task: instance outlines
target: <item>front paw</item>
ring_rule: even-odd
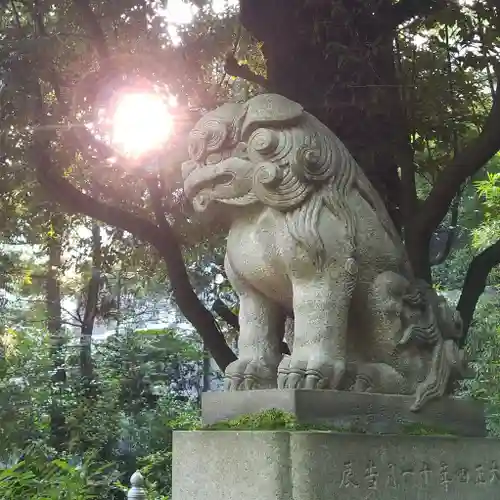
[[[224,380],[224,390],[229,391],[259,389],[269,389],[277,387],[277,363],[270,364],[261,359],[245,358],[241,358],[229,364],[225,371]]]
[[[334,389],[338,388],[346,371],[346,361],[342,358],[331,358],[322,354],[316,355],[301,350],[297,350],[290,356],[285,356],[279,366],[278,371],[278,387],[281,389],[296,389],[300,388],[309,389]]]

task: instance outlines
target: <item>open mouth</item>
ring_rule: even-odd
[[[249,160],[237,157],[230,157],[217,163],[197,164],[193,167],[192,163],[188,162],[183,166],[184,190],[186,197],[192,201],[197,211],[202,211],[213,202],[236,205],[246,205],[253,203],[256,199],[252,192],[254,166]]]
[[[235,176],[234,174],[226,172],[218,174],[213,172],[213,170],[208,167],[204,167],[208,169],[205,176],[203,170],[198,171],[186,179],[184,186],[184,190],[187,197],[191,199],[193,198],[202,191],[215,189],[218,186],[228,186],[233,183]],[[197,179],[193,179],[193,177],[197,177]]]
[[[231,184],[234,180],[235,178],[234,174],[228,173],[222,173],[224,174],[217,175],[214,179],[213,183],[215,184],[213,185],[227,185]]]

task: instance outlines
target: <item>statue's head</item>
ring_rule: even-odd
[[[244,103],[227,103],[201,118],[190,133],[189,142],[189,160],[182,165],[185,195],[191,199],[196,210],[203,211],[212,202],[243,206],[260,202],[278,209],[287,210],[300,204],[312,190],[314,182],[323,181],[329,177],[332,163],[332,141],[327,139],[330,132],[310,115],[306,113],[300,105],[282,96],[274,94],[261,94]]]

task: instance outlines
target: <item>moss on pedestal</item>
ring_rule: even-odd
[[[228,430],[241,431],[245,430],[274,431],[278,430],[295,431],[327,431],[332,432],[364,434],[368,432],[361,425],[354,423],[350,425],[342,426],[338,426],[326,423],[307,424],[298,422],[295,415],[278,409],[271,409],[256,413],[243,415],[233,419],[222,421],[201,427],[197,430]],[[446,430],[420,424],[401,424],[401,434],[408,435],[419,435],[423,436],[436,435],[444,436],[453,434]]]

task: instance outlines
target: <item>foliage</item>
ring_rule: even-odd
[[[108,492],[115,489],[116,474],[110,473],[107,466],[100,466],[89,456],[85,457],[78,466],[65,458],[55,458],[39,449],[32,447],[25,455],[22,461],[11,467],[0,471],[0,498],[4,499],[27,498],[34,500],[78,500],[105,499]]]
[[[35,442],[48,432],[49,390],[52,366],[50,360],[48,339],[41,332],[27,331],[18,331],[7,328],[0,338],[0,345],[3,354],[0,359],[0,459],[6,459],[11,452],[21,453],[22,443]]]
[[[456,249],[453,249],[449,257],[441,264],[433,268],[433,283],[438,290],[460,290],[463,284],[468,268],[473,257],[477,254],[477,250],[473,248],[470,242],[470,237],[466,232],[463,237],[464,243],[459,244]]]
[[[155,493],[154,500],[161,500],[170,498],[171,485],[172,467],[172,451],[169,449],[165,449],[150,454],[141,458],[139,462],[143,475],[148,479],[148,491],[163,495],[159,499]]]
[[[500,238],[500,173],[496,172],[487,172],[487,176],[484,180],[479,180],[475,183],[477,188],[478,193],[482,200],[485,211],[485,216],[483,222],[474,231],[474,236],[473,243],[475,247],[481,250],[489,246]]]
[[[23,332],[10,331],[1,339],[5,355],[0,360],[0,441],[2,445],[0,456],[7,464],[23,454],[23,462],[7,469],[5,476],[9,481],[1,484],[0,497],[8,500],[18,498],[13,492],[26,492],[24,498],[31,498],[31,491],[38,491],[39,498],[56,498],[57,488],[67,484],[68,500],[94,498],[119,498],[120,490],[114,485],[118,479],[124,484],[139,466],[145,466],[153,489],[166,496],[170,490],[170,477],[162,467],[170,468],[172,429],[199,425],[198,403],[200,378],[198,371],[200,354],[189,342],[180,340],[173,331],[156,332],[152,335],[128,332],[117,335],[97,347],[94,353],[96,391],[91,399],[84,396],[74,365],[74,347],[67,340],[63,347],[68,376],[61,386],[56,403],[65,415],[69,436],[64,451],[46,451],[51,433],[49,422],[51,403],[50,391],[52,367],[49,342],[39,331]],[[106,469],[97,485],[89,472]],[[93,485],[102,492],[96,496],[88,489]],[[55,459],[48,462],[44,455],[51,456]]]
[[[500,326],[500,315],[499,311],[500,301],[496,299],[484,302],[479,305],[475,321],[472,327],[471,341],[468,347],[468,355],[472,361],[471,366],[475,372],[473,377],[464,384],[465,393],[480,400],[486,405],[489,431],[494,435],[500,436]]]

